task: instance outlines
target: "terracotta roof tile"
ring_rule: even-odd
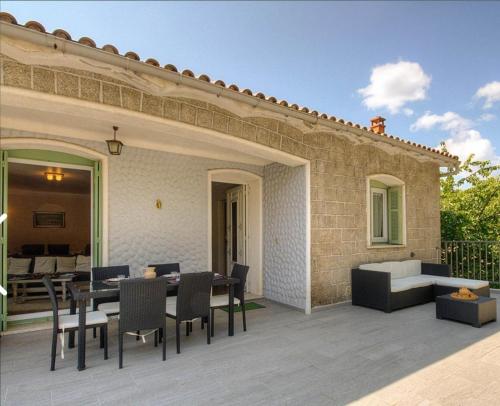
[[[109,52],[114,54],[119,55],[119,53],[118,49],[114,46],[110,44],[105,44],[101,49],[107,52]]]
[[[135,61],[140,61],[140,58],[138,54],[132,51],[126,52],[124,56],[130,59],[137,60]]]
[[[190,70],[189,69],[185,69],[182,71],[182,75],[185,76],[193,78],[195,77],[194,73]]]
[[[89,46],[93,48],[96,48],[96,44],[91,38],[87,37],[83,37],[79,39],[78,42],[79,43],[83,45]]]
[[[8,23],[17,25],[18,24],[16,19],[15,18],[15,17],[8,13],[4,12],[0,12],[0,21],[3,21]]]
[[[315,110],[310,111],[307,107],[299,107],[296,103],[290,104],[285,100],[281,100],[279,103],[282,107],[297,110],[303,113],[342,124],[360,129],[375,134],[373,130],[348,121],[346,122],[342,119],[338,119],[334,116],[329,116],[325,114],[320,114]],[[387,138],[393,139],[424,150],[433,152],[438,154],[444,156],[458,160],[458,157],[449,153],[401,139],[401,138],[384,133],[376,135]],[[255,94],[249,89],[245,89],[240,92],[238,85],[232,84],[229,89],[251,97],[255,97],[261,99],[274,103],[278,103],[277,99],[273,96],[267,97],[261,92]],[[47,32],[41,23],[34,21],[30,21],[25,24],[25,27],[45,34]],[[19,25],[15,17],[8,13],[4,12],[0,12],[0,21],[15,25]],[[70,34],[60,28],[51,34],[47,34],[66,40],[72,41]],[[82,37],[77,42],[83,45],[95,48],[96,46],[95,42],[89,37]],[[103,46],[102,50],[118,55],[120,55],[118,49],[114,46],[109,44]],[[140,61],[139,55],[129,50],[124,56],[133,60]],[[160,64],[154,58],[149,58],[144,63],[160,68]],[[163,69],[178,73],[177,68],[171,64],[166,64]],[[194,73],[188,69],[182,70],[182,75],[189,77],[195,78]],[[202,73],[197,79],[208,83],[211,79],[206,75]],[[226,88],[226,84],[221,80],[217,80],[212,84]]]
[[[169,64],[168,64],[164,66],[164,69],[174,72],[178,72],[178,71],[175,65]]]
[[[203,74],[199,76],[198,79],[206,82],[210,83],[210,79],[208,75],[204,74]]]
[[[43,25],[38,22],[34,21],[28,21],[25,25],[25,27],[39,32],[45,33],[46,31]]]
[[[158,61],[155,59],[153,58],[149,58],[144,62],[148,64],[156,67],[160,67],[160,65]]]
[[[59,29],[55,29],[57,30],[53,31],[52,35],[57,36],[55,37],[61,38],[67,40],[71,40],[71,37],[69,33],[68,34],[65,30]]]

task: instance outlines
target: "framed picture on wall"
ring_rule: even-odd
[[[33,214],[33,228],[65,228],[65,212],[48,212],[35,211]]]

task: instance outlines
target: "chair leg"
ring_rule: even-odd
[[[157,347],[158,345],[158,330],[156,330],[154,334],[154,346]]]
[[[103,326],[101,326],[99,330],[100,330],[100,348],[104,348],[104,333]]]
[[[120,332],[119,335],[119,368],[122,369],[123,367],[123,333]]]
[[[180,322],[178,321],[176,321],[176,338],[177,354],[180,354]]]
[[[167,360],[166,359],[166,339],[164,339],[162,343],[163,357],[163,361]],[[162,331],[166,331],[166,323],[164,323],[164,328],[160,330]]]
[[[56,350],[57,350],[57,332],[53,332],[52,338],[51,355],[51,365],[50,370],[53,371],[55,370]]]
[[[97,330],[94,326],[93,331],[93,337],[94,339],[98,336],[97,335],[96,329]]]
[[[243,329],[246,333],[247,330],[246,325],[246,320],[245,305],[243,301],[240,305],[241,307],[242,316],[243,324]]]
[[[191,322],[189,322],[190,330],[191,333],[193,330],[193,323]]]
[[[211,319],[210,312],[207,318],[207,344],[210,344],[211,342],[211,325],[210,321]]]
[[[108,358],[108,326],[107,324],[102,327],[101,328],[101,332],[103,332],[104,348],[104,359],[107,360]]]
[[[192,322],[186,322],[186,336],[189,336],[190,330],[190,323]]]
[[[161,343],[163,340],[164,334],[164,330],[162,327],[159,331],[159,342]]]
[[[140,330],[138,330],[137,329],[136,334],[137,332],[136,341],[139,341],[140,340],[139,333],[140,335]]]
[[[214,337],[215,327],[214,329],[215,309],[212,308],[211,310],[210,319],[210,331],[211,337]]]

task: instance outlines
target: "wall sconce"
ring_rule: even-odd
[[[157,209],[161,209],[162,207],[162,201],[160,199],[156,199],[155,205]]]
[[[118,127],[117,126],[113,126],[114,133],[114,137],[113,140],[106,140],[107,146],[108,146],[108,150],[111,155],[120,155],[122,150],[123,144],[120,140],[116,140],[116,133],[118,129]]]
[[[62,181],[64,174],[63,173],[49,172],[45,172],[45,176],[46,180],[50,181],[54,181],[54,180],[58,182]]]

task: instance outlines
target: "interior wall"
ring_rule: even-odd
[[[263,192],[264,205],[263,231],[264,245],[263,259],[264,275],[264,294],[267,298],[302,309],[306,309],[307,301],[307,263],[307,214],[306,171],[305,166],[291,167],[279,164],[273,164],[265,167],[264,172]]]
[[[89,194],[64,193],[57,192],[35,191],[25,189],[9,188],[8,205],[8,252],[11,254],[20,252],[22,244],[70,244],[70,252],[80,252],[84,250],[86,245],[90,243],[91,235],[90,223],[91,211],[91,200]],[[64,228],[33,228],[33,211],[42,211],[65,212],[65,220],[66,224]]]

